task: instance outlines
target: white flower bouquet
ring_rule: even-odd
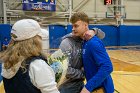
[[[65,79],[66,74],[68,66],[68,57],[62,53],[61,49],[60,49],[56,51],[52,54],[52,55],[48,57],[48,61],[51,67],[54,71],[57,84],[58,88],[59,86],[60,85],[61,85]]]

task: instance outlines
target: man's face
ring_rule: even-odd
[[[84,33],[88,30],[88,24],[87,23],[80,20],[71,25],[73,26],[72,31],[74,32],[72,32],[74,36],[78,36],[82,38]]]

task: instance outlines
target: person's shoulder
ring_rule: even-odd
[[[65,38],[61,41],[63,42],[71,40],[70,38]]]
[[[60,47],[61,45],[65,46],[70,45],[68,46],[74,45],[72,44],[76,41],[71,37],[63,39],[61,43],[60,42]]]
[[[96,36],[93,37],[93,38],[88,41],[89,46],[93,47],[91,48],[96,48],[102,46],[103,44],[101,40]]]
[[[32,62],[31,62],[30,66],[34,66],[43,67],[41,66],[45,67],[43,66],[49,66],[46,62],[45,60],[41,59],[36,59]]]
[[[101,40],[96,36],[92,37],[89,41],[89,43],[95,44],[100,42]]]

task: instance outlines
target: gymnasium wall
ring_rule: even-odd
[[[133,26],[127,25],[123,25],[116,27],[118,26],[106,25],[89,25],[89,27],[90,29],[94,27],[99,28],[103,31],[104,31],[106,35],[104,39],[102,40],[106,47],[107,46],[131,46],[140,45],[140,26]],[[58,48],[61,41],[61,37],[68,33],[70,33],[72,30],[72,25],[63,26],[59,25],[49,25],[49,29],[50,37],[49,35],[50,41],[50,48]]]
[[[94,27],[99,28],[103,31],[104,31],[106,35],[104,39],[102,40],[106,47],[107,46],[129,46],[140,45],[140,26],[124,25],[119,26],[117,27],[118,26],[106,25],[89,25],[89,27],[90,29]],[[72,25],[62,26],[64,25],[49,25],[49,43],[50,48],[58,48],[61,41],[61,37],[62,37],[67,34],[71,32],[72,30]],[[0,24],[0,46],[2,42],[3,42],[4,38],[5,37],[9,39],[10,41],[10,32],[11,26],[8,24]]]
[[[11,39],[10,35],[11,25],[7,24],[0,24],[0,52],[2,47],[2,43],[5,37],[6,38],[9,40]]]

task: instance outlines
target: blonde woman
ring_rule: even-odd
[[[11,32],[12,40],[10,44],[7,49],[2,53],[0,55],[1,55],[0,58],[3,62],[2,65],[2,73],[5,91],[7,93],[59,93],[59,92],[56,86],[55,77],[54,73],[51,67],[47,64],[47,61],[44,56],[43,58],[42,49],[42,38],[40,38],[44,35],[41,33],[41,29],[39,24],[34,20],[30,19],[25,19],[17,21],[13,26]]]

